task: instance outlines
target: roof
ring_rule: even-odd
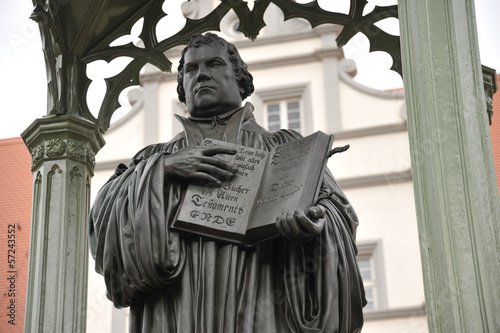
[[[31,157],[22,139],[18,137],[9,139],[0,140],[0,154],[1,158],[0,169],[0,228],[3,236],[0,245],[0,251],[5,259],[0,276],[0,307],[5,310],[14,299],[16,310],[14,326],[8,323],[9,317],[4,316],[5,320],[0,321],[0,332],[10,332],[15,333],[23,331],[24,313],[26,294],[31,218],[32,189],[33,177],[31,171]],[[11,287],[10,282],[7,278],[11,275],[10,270],[15,271],[15,294],[8,292]],[[7,262],[7,254],[14,256],[13,268]],[[7,243],[7,235],[15,235],[8,239],[16,241]]]

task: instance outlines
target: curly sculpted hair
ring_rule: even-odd
[[[253,79],[252,75],[248,72],[246,63],[241,58],[235,46],[217,35],[210,33],[206,33],[205,35],[197,34],[193,35],[187,46],[183,49],[178,69],[177,84],[178,99],[185,104],[185,92],[183,86],[184,68],[184,57],[187,51],[191,48],[197,48],[203,45],[213,46],[215,42],[225,47],[228,53],[230,61],[238,83],[241,97],[243,100],[252,94],[254,90]]]

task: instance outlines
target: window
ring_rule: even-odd
[[[274,131],[278,130],[282,128],[292,129],[302,133],[302,121],[301,102],[297,99],[291,99],[289,100],[275,101],[266,103],[266,126],[270,131]]]
[[[251,97],[251,101],[255,107],[254,114],[258,123],[272,131],[275,131],[282,128],[295,130],[305,136],[313,133],[313,118],[311,106],[310,92],[310,88],[308,83],[286,86],[282,86],[278,88],[272,88],[257,90]]]
[[[358,257],[357,259],[360,272],[363,282],[366,296],[367,304],[364,309],[367,310],[373,310],[377,308],[377,294],[375,274],[375,270],[372,256],[367,256],[365,257]]]
[[[386,308],[385,276],[384,275],[381,240],[378,241],[357,243],[358,253],[357,260],[359,269],[364,285],[367,304],[364,308],[365,311],[376,310]]]

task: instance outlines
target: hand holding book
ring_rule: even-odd
[[[283,210],[282,214],[276,219],[276,227],[281,235],[290,240],[294,241],[305,242],[309,241],[322,232],[324,226],[326,209],[322,206],[318,205],[319,206],[313,206],[307,209],[306,213],[301,209],[296,209],[293,213],[287,210]]]

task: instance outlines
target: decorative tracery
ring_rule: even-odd
[[[118,98],[121,92],[128,87],[139,84],[139,72],[148,62],[162,71],[171,71],[172,62],[164,55],[165,51],[180,45],[185,45],[193,34],[209,31],[220,31],[221,19],[232,9],[238,18],[239,22],[238,30],[248,38],[254,40],[265,26],[264,15],[270,3],[275,4],[284,14],[284,19],[302,18],[308,21],[313,28],[323,24],[336,24],[344,27],[336,40],[339,47],[344,45],[360,31],[370,40],[370,51],[385,51],[393,58],[392,70],[402,74],[399,37],[390,35],[379,28],[374,24],[389,17],[398,18],[397,6],[380,7],[376,6],[370,13],[363,15],[367,0],[350,0],[350,9],[348,14],[327,11],[320,7],[317,0],[302,4],[291,0],[253,0],[253,7],[245,0],[221,0],[220,4],[207,15],[199,19],[187,19],[183,28],[176,34],[160,41],[157,39],[156,28],[159,21],[168,14],[161,10],[165,0],[83,0],[79,1],[43,0],[34,0],[35,8],[32,16],[39,24],[42,37],[47,69],[49,110],[50,114],[63,114],[72,113],[97,123],[103,133],[108,129],[112,115],[120,105]],[[118,74],[106,79],[106,92],[97,119],[90,113],[85,97],[91,81],[86,77],[85,70],[88,63],[99,60],[111,61],[122,56],[133,58],[131,62]],[[139,36],[143,43],[143,48],[128,42],[126,45],[110,46],[111,42],[119,37],[130,33],[132,27],[140,18],[144,18],[142,30]],[[118,6],[121,12],[117,14]]]

